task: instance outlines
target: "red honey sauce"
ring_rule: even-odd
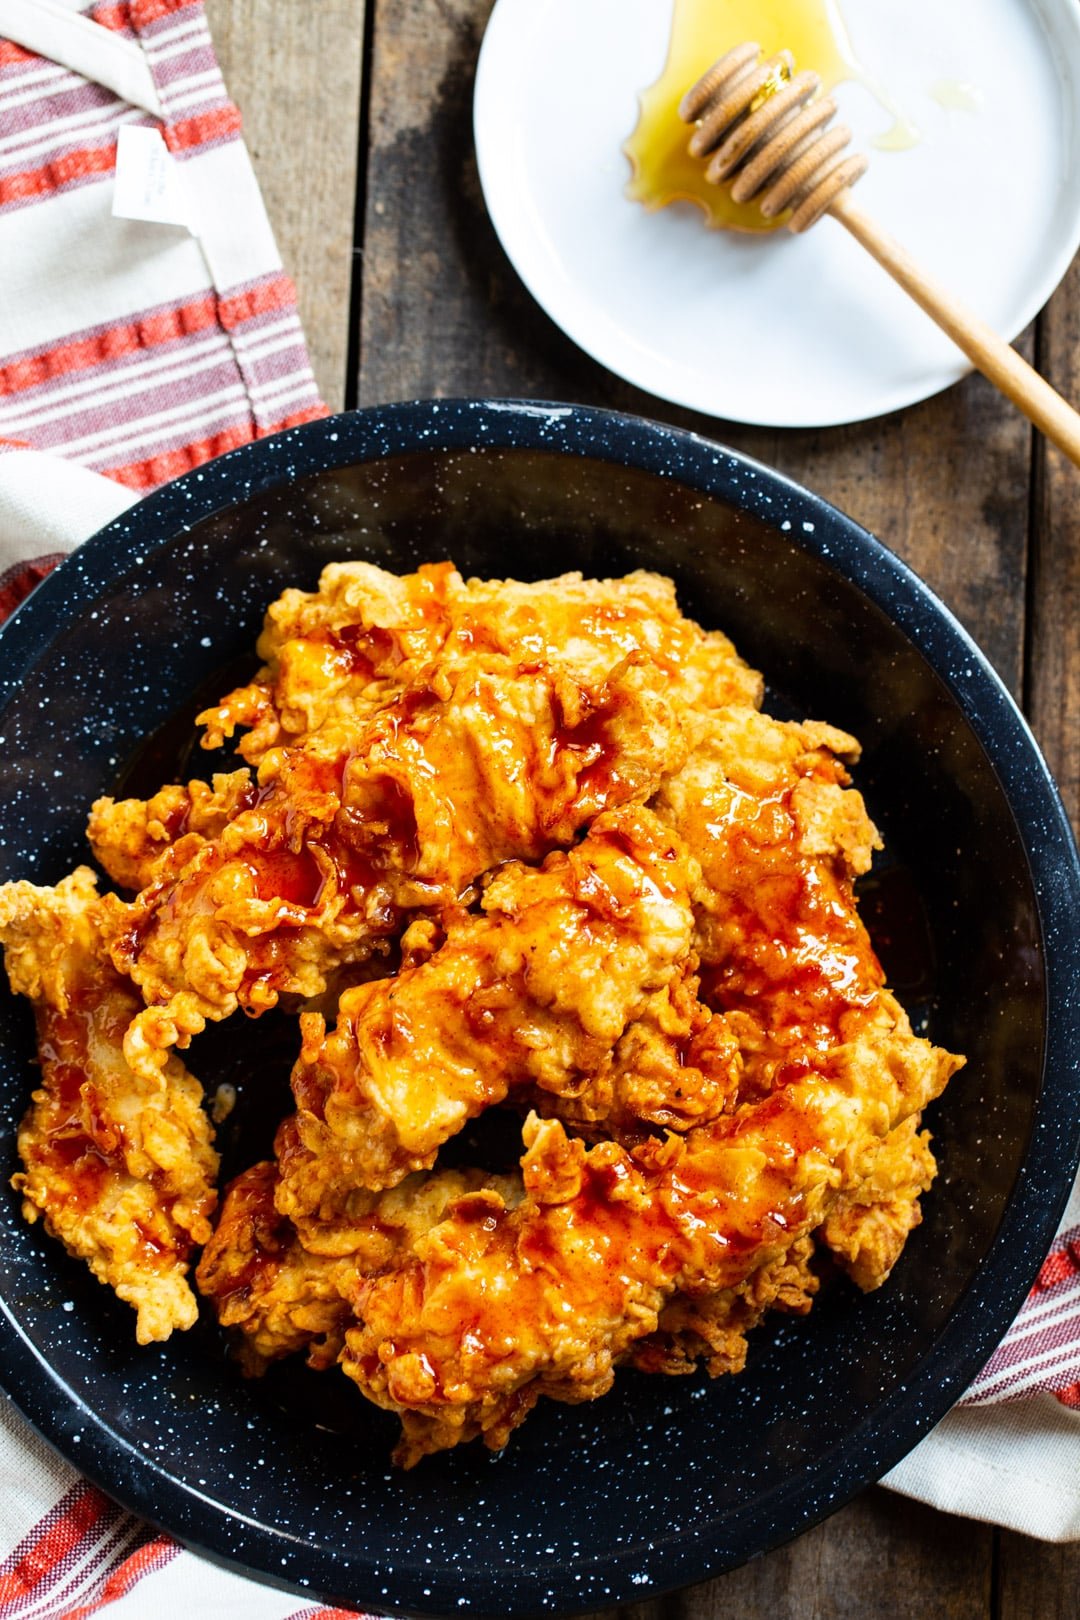
[[[744,793],[736,791],[728,818],[713,825],[731,887],[721,898],[719,911],[728,952],[722,963],[706,965],[701,973],[702,999],[717,1011],[748,1011],[766,1023],[773,1034],[787,1033],[821,1053],[841,1040],[841,1020],[851,1009],[872,1007],[885,978],[869,937],[855,913],[851,884],[828,875],[820,864],[800,853],[788,793],[748,804]],[[805,1070],[788,1064],[775,1072],[772,1084],[784,1084]]]
[[[288,1223],[278,1215],[274,1206],[273,1188],[276,1177],[274,1167],[259,1165],[237,1178],[229,1189],[226,1212],[230,1227],[251,1232],[251,1240],[246,1247],[244,1262],[239,1269],[228,1271],[225,1287],[211,1290],[208,1280],[200,1279],[201,1291],[215,1298],[221,1311],[231,1300],[241,1301],[249,1298],[262,1278],[280,1264],[279,1234],[285,1231]],[[238,1244],[230,1251],[236,1253]]]
[[[80,1006],[77,1000],[65,1014],[49,1010],[39,1016],[39,1053],[46,1102],[37,1119],[43,1140],[26,1154],[28,1171],[33,1172],[35,1159],[56,1173],[57,1189],[64,1211],[76,1209],[89,1213],[99,1201],[108,1180],[126,1173],[122,1127],[105,1117],[86,1055],[95,1035],[105,1042],[118,1035],[107,1003]],[[168,1241],[141,1221],[134,1222],[141,1264],[171,1264],[175,1257],[186,1257],[192,1245],[181,1235],[173,1234]],[[166,1200],[160,1213],[164,1221],[173,1200]]]
[[[616,780],[612,767],[617,751],[611,732],[613,714],[610,708],[598,708],[576,725],[558,723],[552,734],[548,765],[552,767],[559,756],[570,752],[578,761],[577,777],[578,797],[584,797],[591,789],[598,797],[610,792]]]
[[[330,638],[332,645],[341,650],[349,673],[372,679],[378,674],[385,674],[397,668],[403,660],[404,654],[399,635],[377,626],[345,625],[334,632]]]

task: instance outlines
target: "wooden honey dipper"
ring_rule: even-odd
[[[789,230],[801,234],[826,213],[837,219],[959,347],[974,365],[1079,467],[1080,463],[1080,415],[987,324],[974,315],[920,268],[902,246],[852,201],[850,188],[868,168],[865,156],[844,153],[852,134],[846,126],[827,127],[837,109],[833,98],[819,96],[821,78],[812,71],[797,72],[790,52],[782,51],[766,59],[759,44],[745,43],[730,50],[687,92],[679,106],[679,117],[696,127],[688,143],[691,154],[708,161],[704,177],[715,184],[726,184],[736,203],[757,202],[763,216],[771,220],[790,208]]]

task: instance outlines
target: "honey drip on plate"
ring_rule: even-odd
[[[943,109],[973,112],[978,111],[982,104],[982,95],[978,88],[966,81],[947,79],[935,82],[930,91],[932,97]]]
[[[857,62],[834,0],[675,0],[667,61],[659,80],[641,92],[639,121],[624,148],[633,168],[626,195],[653,211],[681,199],[699,204],[709,226],[757,232],[775,229],[787,216],[766,222],[755,203],[735,204],[725,187],[712,184],[704,178],[704,163],[687,152],[689,131],[676,110],[683,95],[726,50],[749,39],[759,43],[768,57],[785,48],[792,53],[797,68],[813,70],[820,76],[824,95],[846,79],[863,83],[894,118],[892,128],[872,143],[887,149],[901,149],[918,141],[918,132],[901,117]]]

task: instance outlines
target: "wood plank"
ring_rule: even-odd
[[[1032,725],[1055,774],[1074,827],[1080,827],[1080,472],[1056,448],[1040,447],[1031,589],[1031,638],[1027,697]],[[1041,319],[1040,364],[1050,382],[1071,401],[1080,403],[1080,264],[1075,264]]]
[[[243,113],[245,135],[285,266],[295,282],[315,374],[324,399],[335,410],[343,405],[346,387],[365,0],[320,0],[316,5],[281,5],[272,0],[206,0],[210,26],[229,90]]]
[[[1001,1538],[1000,1571],[1000,1620],[1080,1620],[1080,1545],[1050,1545],[1010,1532],[1003,1532]]]
[[[980,1620],[991,1613],[991,1528],[968,1525],[960,1536],[956,1522],[920,1504],[872,1490],[789,1546],[684,1595],[666,1620],[772,1620],[789,1616],[804,1620],[838,1620],[842,1617],[867,1615],[879,1620]]]
[[[486,276],[474,276],[472,233],[487,230],[489,258],[493,234],[484,210],[472,151],[471,107],[474,64],[492,0],[372,0],[376,5],[370,92],[370,129],[358,399],[361,404],[412,396],[486,392],[485,370],[495,382],[503,356],[497,333],[498,315],[488,307]],[[491,365],[472,351],[475,343],[491,350]]]

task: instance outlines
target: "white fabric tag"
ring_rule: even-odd
[[[123,125],[119,128],[112,213],[114,217],[184,227],[197,236],[190,196],[182,170],[169,151],[159,130],[138,125]]]

